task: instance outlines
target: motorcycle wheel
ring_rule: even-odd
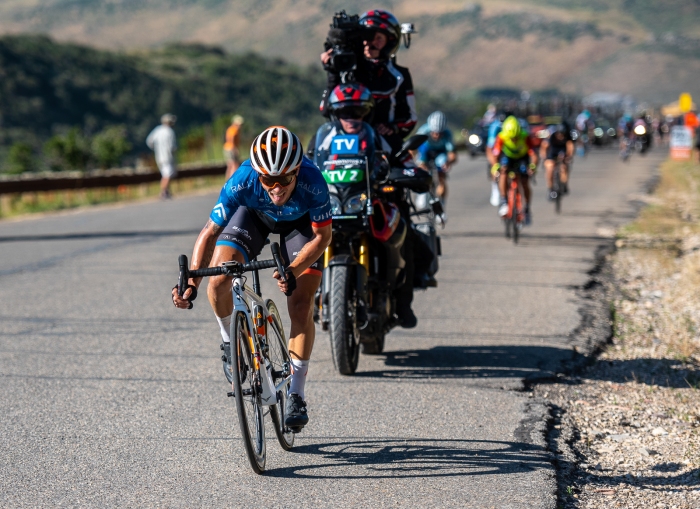
[[[339,373],[345,375],[351,375],[355,373],[359,359],[359,332],[356,321],[355,298],[350,268],[346,266],[335,266],[331,273],[330,318],[329,330],[334,364]]]

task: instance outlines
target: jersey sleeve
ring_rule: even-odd
[[[313,186],[320,192],[314,193],[309,205],[309,214],[313,228],[320,228],[328,225],[332,223],[332,216],[328,186],[326,182],[318,169],[314,166],[313,171],[318,172]]]
[[[497,135],[494,142],[493,149],[493,155],[495,156],[499,156],[502,150],[502,145],[503,143],[501,138]]]
[[[445,150],[448,152],[455,152],[455,148],[454,146],[453,139],[451,131],[450,132],[449,130],[445,132]]]
[[[404,80],[395,96],[396,102],[395,119],[394,121],[400,136],[404,139],[414,128],[418,119],[415,103],[415,98],[413,88],[412,78],[407,68],[401,68],[400,71],[404,75]]]
[[[210,219],[219,226],[225,227],[240,205],[244,205],[240,194],[250,190],[248,188],[252,186],[253,181],[249,178],[251,170],[249,161],[245,161],[228,181],[224,184],[217,202],[210,214]]]

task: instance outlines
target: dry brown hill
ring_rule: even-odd
[[[220,45],[233,52],[252,50],[302,63],[317,62],[332,13],[343,8],[356,13],[375,6],[390,9],[403,21],[413,21],[419,31],[410,50],[399,52],[400,63],[410,66],[417,85],[459,92],[486,86],[506,86],[534,89],[556,88],[583,94],[599,91],[627,92],[641,99],[659,102],[674,99],[682,90],[700,95],[700,2],[691,0],[493,0],[476,3],[460,0],[389,0],[381,3],[357,0],[60,0],[4,0],[0,4],[0,33],[35,32],[49,33],[57,39],[75,41],[110,49],[135,50],[174,41],[193,41]]]

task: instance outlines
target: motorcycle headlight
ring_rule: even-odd
[[[639,125],[634,128],[634,133],[639,136],[644,135],[646,132],[645,126]]]
[[[335,216],[337,215],[341,215],[342,213],[342,208],[341,203],[337,196],[336,196],[332,194],[330,196],[331,214]]]
[[[477,146],[480,144],[480,137],[477,135],[475,134],[471,134],[468,139],[471,144]]]
[[[366,199],[366,194],[361,194],[350,197],[345,203],[344,208],[344,212],[350,214],[356,214],[362,211],[365,205]]]

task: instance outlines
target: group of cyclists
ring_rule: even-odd
[[[285,411],[285,425],[298,432],[308,423],[305,393],[305,384],[315,338],[314,298],[322,279],[322,255],[332,239],[332,207],[328,185],[321,171],[310,158],[316,150],[327,150],[338,135],[347,135],[389,154],[398,154],[407,136],[414,130],[418,119],[410,71],[396,63],[395,56],[401,41],[401,25],[389,11],[374,9],[358,17],[364,34],[362,58],[357,61],[353,81],[347,83],[344,75],[331,68],[333,48],[320,55],[329,79],[319,110],[328,120],[304,151],[298,136],[283,126],[272,126],[260,133],[251,144],[249,155],[226,181],[205,225],[195,242],[190,269],[198,269],[233,261],[245,263],[258,257],[270,233],[279,234],[282,254],[287,264],[284,275],[274,272],[279,288],[286,296],[291,325],[289,344],[291,379]],[[535,172],[539,156],[528,132],[514,115],[497,117],[494,111],[493,140],[489,141],[490,175],[499,190],[499,214],[504,215],[506,170],[517,171],[524,190],[527,222],[531,221],[529,177]],[[400,164],[435,172],[437,176],[435,194],[444,203],[448,197],[447,174],[458,158],[444,112],[435,111],[416,132],[427,135],[427,140],[411,155],[406,155]],[[220,328],[224,358],[231,359],[229,334],[233,309],[230,276],[210,277],[207,295]],[[397,322],[404,328],[416,327],[417,320],[412,310],[414,257],[413,252],[419,249],[420,239],[409,227],[404,249],[406,282],[395,291]],[[567,164],[573,154],[570,137],[565,126],[558,126],[551,138],[540,150],[549,176],[554,162],[563,153]],[[181,310],[191,308],[202,278],[191,278],[184,293],[176,287],[172,290],[173,305]],[[408,192],[398,195],[396,204],[407,224],[411,222]],[[568,180],[564,170],[561,181]]]

